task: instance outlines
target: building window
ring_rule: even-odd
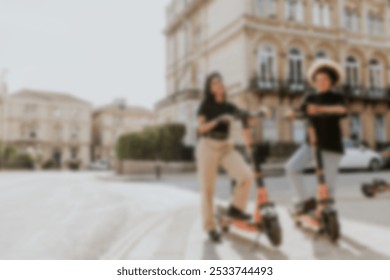
[[[183,29],[183,40],[184,56],[187,56],[190,51],[190,32],[189,24],[187,23],[185,23]]]
[[[359,84],[359,64],[357,60],[353,56],[349,56],[346,60],[346,82],[348,87],[352,89],[355,95],[359,95],[360,93],[359,88],[358,90]]]
[[[76,109],[72,109],[71,113],[71,117],[74,119],[76,119],[80,117],[80,110],[75,108]]]
[[[120,116],[115,116],[113,117],[114,123],[116,126],[119,126],[123,124],[123,118]]]
[[[330,7],[328,3],[320,3],[316,1],[313,5],[313,13],[312,11],[313,19],[313,24],[317,26],[330,27],[331,18]]]
[[[76,140],[78,139],[79,131],[79,130],[78,126],[74,126],[73,128],[72,126],[71,135],[71,140],[75,141]]]
[[[374,97],[382,97],[384,93],[383,88],[383,70],[381,64],[375,59],[374,59],[370,61],[369,66],[369,87],[370,95]]]
[[[285,18],[288,20],[299,22],[303,22],[304,20],[304,10],[302,0],[285,0]]]
[[[37,110],[35,109],[37,109],[36,105],[30,104],[26,104],[28,105],[25,105],[24,111],[26,115],[31,117],[31,116],[35,115],[35,114]]]
[[[344,15],[345,25],[345,29],[352,32],[358,32],[359,30],[359,17],[356,11],[351,10],[349,9],[345,9]]]
[[[382,143],[386,142],[386,128],[384,115],[381,114],[377,114],[375,117],[375,123],[376,135],[376,139],[377,143]]]
[[[329,57],[327,53],[326,52],[321,50],[322,51],[318,51],[315,56],[315,59],[327,59]]]
[[[202,31],[201,24],[197,24],[194,29],[194,37],[195,45],[196,47],[201,45],[202,41]]]
[[[256,0],[256,6],[257,14],[262,17],[275,17],[276,15],[276,0]]]
[[[367,24],[368,24],[367,28],[368,34],[375,35],[383,35],[383,18],[378,15],[372,14],[374,13],[369,13],[368,16]]]
[[[184,23],[182,28],[177,32],[178,42],[178,58],[181,59],[186,56],[188,55],[189,49],[189,39],[188,41],[189,36],[189,32],[188,23]]]
[[[53,112],[54,117],[57,118],[61,117],[62,112],[61,111],[59,108],[55,108]]]
[[[306,135],[306,129],[305,122],[302,120],[296,120],[292,122],[293,128],[293,139],[294,143],[302,143],[305,141]]]
[[[288,61],[289,65],[288,67],[289,71],[288,77],[289,77],[288,83],[290,88],[290,90],[301,90],[304,88],[303,69],[304,57],[302,53],[299,49],[295,48],[294,48],[290,50],[289,55]]]
[[[78,148],[71,148],[70,151],[70,155],[72,160],[76,160],[78,157]]]
[[[36,139],[37,137],[37,130],[36,126],[33,125],[29,127],[28,130],[28,138],[31,139]]]
[[[276,110],[275,108],[270,108],[271,113],[271,117],[263,119],[262,123],[263,125],[263,140],[269,142],[274,142],[278,141],[278,124]]]
[[[352,114],[351,115],[351,137],[359,141],[363,140],[362,139],[362,132],[360,116],[358,113],[354,113]]]
[[[260,87],[265,88],[273,88],[276,84],[276,54],[275,49],[268,45],[266,45],[260,48],[259,57],[260,79],[259,83]]]

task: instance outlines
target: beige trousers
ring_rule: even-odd
[[[204,230],[209,231],[215,229],[214,204],[215,185],[219,167],[222,166],[228,174],[228,175],[234,179],[237,184],[234,190],[232,201],[232,205],[245,212],[250,191],[254,177],[253,173],[249,165],[244,160],[242,156],[237,152],[229,141],[224,141],[214,140],[207,138],[202,138],[198,144],[196,152],[198,174],[201,186],[202,200],[202,209]]]

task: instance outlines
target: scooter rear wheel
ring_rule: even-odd
[[[229,233],[230,229],[231,228],[227,225],[223,226],[222,225],[222,229],[221,227],[223,233]]]
[[[375,195],[375,187],[373,185],[369,184],[363,184],[362,187],[362,191],[365,196],[369,198],[373,198]]]
[[[265,232],[269,240],[273,246],[278,246],[281,244],[282,240],[282,232],[279,221],[277,217],[266,217],[264,218]]]
[[[323,214],[323,224],[325,232],[328,236],[332,242],[337,242],[340,236],[340,226],[339,224],[337,212],[333,211],[325,211]]]

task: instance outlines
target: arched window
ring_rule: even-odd
[[[304,85],[303,78],[303,66],[304,58],[302,52],[297,48],[293,48],[289,51],[288,58],[288,64],[289,62],[288,69],[289,73],[288,74],[288,81],[290,89],[291,90],[302,90]]]
[[[383,96],[384,92],[383,91],[383,70],[382,66],[377,59],[372,59],[369,64],[369,79],[370,95],[374,97],[379,97]]]
[[[382,114],[377,114],[375,117],[375,123],[376,141],[378,143],[385,143],[386,141],[386,133],[387,135],[386,128],[386,123],[385,116]]]
[[[359,86],[359,75],[360,77],[359,68],[359,64],[355,57],[351,56],[348,56],[346,60],[346,83],[348,87],[352,90],[354,94],[358,95],[360,93],[358,88]]]
[[[304,20],[304,10],[302,0],[285,0],[285,18],[288,20],[299,22],[303,22]]]
[[[256,10],[258,15],[262,17],[269,17],[276,16],[276,0],[256,0]]]
[[[350,124],[351,136],[357,140],[362,140],[362,129],[360,115],[357,113],[352,113],[351,115]]]
[[[260,48],[259,57],[260,78],[259,85],[262,88],[273,88],[276,84],[277,77],[276,72],[276,54],[275,50],[272,46],[268,45],[265,45]]]

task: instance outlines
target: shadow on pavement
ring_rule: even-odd
[[[333,243],[324,236],[317,236],[312,233],[307,231],[303,231],[303,234],[307,235],[312,241],[313,248],[313,252],[315,259],[322,260],[380,260],[389,259],[385,256],[372,250],[367,246],[357,242],[349,237],[341,237],[339,243]],[[341,241],[345,246],[340,245]]]
[[[268,247],[263,245],[257,241],[253,240],[249,240],[241,236],[233,234],[228,234],[225,238],[233,243],[233,247],[244,260],[270,259],[271,260],[284,260],[288,259],[288,256],[276,248]],[[259,256],[260,253],[262,257]]]
[[[239,255],[240,259],[245,260],[257,260],[262,259],[281,260],[285,260],[289,257],[283,253],[275,248],[271,248],[254,241],[256,240],[250,240],[238,235],[231,233],[224,235],[223,244],[215,244],[209,241],[204,242],[203,259],[206,260],[212,260],[229,259],[229,256],[219,256],[216,248],[219,246],[224,246],[228,241],[231,245],[231,248]]]
[[[220,244],[216,244],[208,240],[204,242],[203,249],[203,254],[202,259],[205,260],[220,260],[216,248],[218,246],[220,246]]]

